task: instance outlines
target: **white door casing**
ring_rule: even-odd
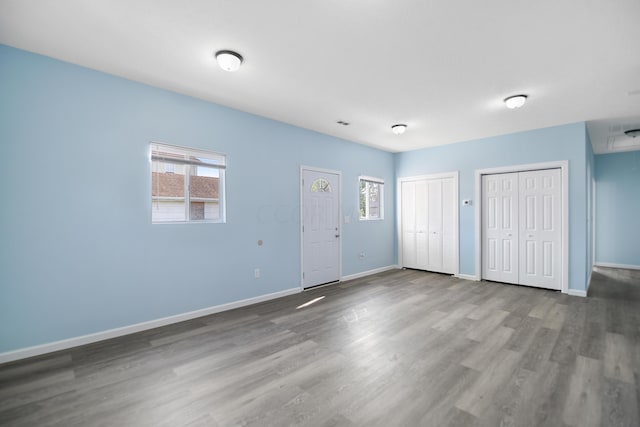
[[[341,258],[340,195],[340,173],[316,168],[302,167],[301,172],[302,258],[302,287],[307,288],[318,285],[340,280],[341,270],[340,262]]]

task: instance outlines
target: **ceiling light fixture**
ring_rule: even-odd
[[[504,99],[505,105],[510,109],[514,109],[522,107],[525,103],[527,99],[527,95],[519,94],[521,95],[516,95],[508,97]]]
[[[228,50],[222,50],[217,52],[216,52],[215,56],[218,63],[221,68],[226,71],[230,72],[234,72],[238,70],[243,61],[243,57],[236,52]]]
[[[392,126],[391,127],[392,132],[396,135],[399,135],[405,133],[407,126],[406,124],[396,124]]]
[[[624,133],[628,136],[634,138],[640,136],[640,128],[638,129],[634,129],[626,130]]]

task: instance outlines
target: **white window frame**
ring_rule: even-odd
[[[384,179],[379,178],[370,176],[362,175],[358,177],[358,200],[357,204],[358,208],[358,217],[360,221],[375,221],[384,220]],[[376,183],[380,185],[379,189],[380,213],[379,217],[369,217],[369,188],[367,184],[367,192],[365,198],[365,212],[366,216],[361,218],[360,213],[360,189],[362,181],[369,183]]]
[[[225,174],[226,168],[226,155],[208,150],[204,150],[151,141],[149,151],[149,162],[151,171],[150,176],[153,176],[153,162],[157,161],[185,166],[184,190],[185,210],[185,220],[153,221],[153,211],[151,216],[152,224],[177,224],[200,223],[226,223],[226,178]],[[192,173],[196,170],[198,166],[208,168],[217,169],[219,174],[218,197],[218,202],[220,214],[218,219],[192,220],[190,210],[191,206],[190,183]],[[158,154],[154,154],[159,148],[163,148],[170,152],[176,152],[183,155],[184,159],[169,157],[164,157]],[[153,196],[151,196],[151,209],[153,209]]]

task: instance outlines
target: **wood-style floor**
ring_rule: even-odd
[[[471,282],[431,273],[397,270],[195,320],[39,357],[0,366],[0,426],[219,426],[242,425],[271,426],[298,425],[323,426],[379,425],[384,426],[640,426],[640,272],[600,269],[594,273],[589,298],[572,297],[545,290],[486,282]],[[296,307],[321,295],[325,298],[305,308]]]

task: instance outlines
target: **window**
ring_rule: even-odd
[[[330,184],[326,179],[322,178],[317,178],[319,179],[314,180],[311,186],[311,192],[332,192],[332,189]]]
[[[156,143],[151,143],[151,167],[152,175],[151,179],[152,219],[152,223],[183,222],[225,222],[224,186],[226,159],[224,155],[212,152]]]
[[[377,178],[362,176],[359,179],[359,194],[360,220],[380,220],[384,218],[384,180]]]

